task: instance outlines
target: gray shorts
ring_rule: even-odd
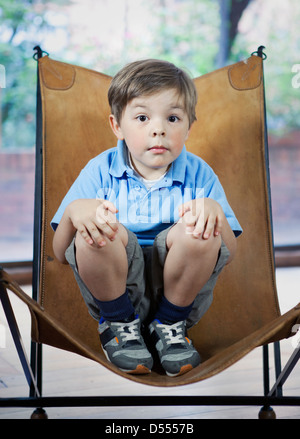
[[[154,241],[153,246],[141,247],[138,242],[136,235],[127,229],[128,237],[128,243],[126,249],[128,261],[128,266],[127,287],[131,301],[141,321],[150,322],[153,318],[163,292],[163,269],[167,253],[166,238],[171,226],[158,234]],[[214,271],[210,278],[198,294],[194,302],[193,308],[187,320],[187,326],[188,328],[196,324],[201,318],[211,305],[213,298],[213,291],[218,277],[225,265],[229,256],[229,251],[223,241],[222,242],[218,258]],[[75,253],[75,239],[73,239],[65,254],[67,260],[73,270],[77,282],[85,302],[91,315],[94,319],[99,320],[101,316],[97,306],[90,291],[80,277],[77,268]]]

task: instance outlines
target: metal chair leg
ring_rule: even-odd
[[[263,378],[264,392],[264,396],[267,396],[269,393],[269,385],[270,381],[269,370],[269,346],[264,344],[263,349]],[[258,415],[259,419],[276,419],[276,415],[273,409],[270,405],[264,405],[260,410]]]
[[[300,358],[300,345],[298,345],[295,349],[284,368],[277,378],[277,379],[274,385],[270,391],[269,390],[268,396],[282,396],[282,390],[280,395],[278,395],[278,389],[282,389],[283,384],[284,384],[290,374],[299,360]]]
[[[28,385],[33,388],[36,396],[40,397],[40,392],[36,382],[35,377],[28,359],[26,353],[25,349],[15,316],[12,308],[6,288],[0,283],[0,296],[5,315],[16,347],[19,358],[21,362]]]

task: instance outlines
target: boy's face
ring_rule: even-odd
[[[154,94],[142,96],[135,98],[128,103],[123,112],[120,125],[112,114],[110,117],[111,126],[118,139],[125,140],[134,166],[138,173],[147,179],[154,179],[165,173],[169,166],[180,154],[189,133],[189,120],[184,105],[183,98],[179,96],[177,91],[173,89],[167,89]]]

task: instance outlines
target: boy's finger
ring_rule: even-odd
[[[78,232],[82,237],[88,244],[92,245],[94,241],[93,240],[91,237],[91,236],[84,225],[83,225],[77,229]]]
[[[223,222],[219,215],[217,218],[217,220],[215,226],[214,235],[217,236],[221,234],[222,230]]]
[[[183,219],[186,225],[189,226],[195,226],[195,225],[197,221],[197,216],[195,215],[193,215],[191,211],[189,211],[185,213]]]
[[[102,234],[106,236],[111,240],[114,240],[117,232],[118,230],[118,224],[116,223],[111,223],[103,222],[99,227]]]
[[[193,204],[192,200],[187,202],[179,206],[179,216],[181,216],[181,217],[187,213],[188,211],[192,211],[193,209]]]
[[[118,229],[118,223],[115,217],[113,216],[114,217],[109,217],[105,218],[101,217],[97,218],[97,222],[100,226],[102,230],[102,226],[108,225],[106,226],[110,227],[115,233]]]
[[[199,216],[197,220],[195,228],[193,232],[193,234],[195,237],[199,237],[203,232],[204,231],[205,223],[204,212],[202,211]]]
[[[115,232],[118,230],[118,222],[116,218],[115,214],[114,214],[108,210],[104,210],[99,208],[97,208],[96,213],[96,217],[97,223],[102,226],[101,227],[106,224]]]
[[[187,209],[184,204],[180,206],[179,207],[178,209],[179,213],[179,217],[182,217],[185,213],[187,210]]]
[[[210,216],[207,221],[203,235],[203,236],[204,239],[208,239],[214,231],[215,229],[216,219],[212,216]]]
[[[95,243],[96,245],[103,246],[106,244],[104,238],[100,232],[97,226],[92,222],[91,222],[87,225],[87,229],[90,240],[87,240],[88,243],[91,244]]]
[[[117,213],[118,211],[118,210],[113,203],[107,200],[104,200],[102,204],[103,207],[113,213]]]

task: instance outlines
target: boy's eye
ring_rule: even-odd
[[[146,115],[139,115],[137,118],[137,120],[141,121],[139,122],[144,122],[148,119]]]
[[[169,116],[168,121],[173,123],[178,121],[179,119],[177,116],[173,115],[171,116]]]

